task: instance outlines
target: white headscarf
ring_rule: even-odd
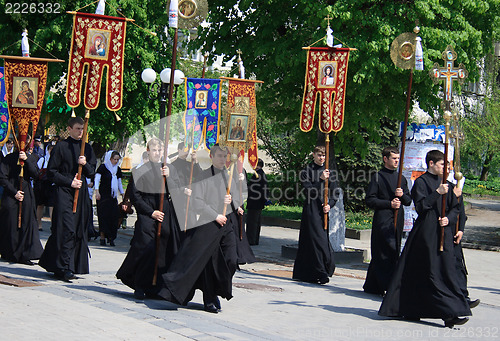
[[[14,148],[12,148],[10,152],[8,151],[7,147],[7,143],[5,143],[2,148],[2,152],[4,157],[9,154],[13,152],[14,150]]]
[[[110,160],[111,156],[114,151],[115,150],[111,150],[107,152],[105,156],[104,163],[105,166],[111,174],[112,175],[111,186],[111,194],[113,198],[116,198],[119,192],[118,187],[118,181],[117,177],[118,163],[114,166],[112,164]]]

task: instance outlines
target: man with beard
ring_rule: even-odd
[[[135,298],[142,299],[146,296],[155,297],[159,289],[158,283],[152,284],[155,271],[156,257],[158,257],[158,274],[166,272],[177,251],[179,242],[179,228],[170,198],[180,186],[175,166],[160,164],[163,150],[163,143],[157,138],[153,138],[148,142],[147,147],[149,162],[144,163],[141,167],[134,169],[131,180],[128,186],[132,186],[130,192],[130,199],[137,212],[137,219],[130,249],[126,257],[116,275],[123,283],[133,289]],[[162,224],[158,251],[156,240],[158,224]],[[164,193],[163,206],[160,210],[161,192]]]
[[[158,295],[173,303],[185,305],[193,298],[195,289],[201,289],[203,293],[204,309],[208,312],[215,313],[219,312],[221,307],[218,295],[228,300],[232,298],[232,278],[237,268],[237,248],[233,226],[238,224],[236,212],[242,213],[239,200],[239,194],[234,191],[235,186],[231,187],[232,194],[225,194],[229,179],[225,165],[228,151],[215,144],[210,151],[212,166],[204,171],[193,189],[194,204],[200,217],[196,227],[189,232],[170,268],[162,277],[164,286]],[[224,216],[224,206],[228,207]],[[238,180],[236,175],[232,181]]]

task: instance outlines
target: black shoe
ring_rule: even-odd
[[[209,304],[204,304],[204,310],[211,313],[218,313],[219,311],[219,310],[214,303],[207,303]]]
[[[23,260],[25,261],[21,261],[20,263],[25,265],[29,265],[32,266],[36,264],[34,263],[30,260]]]
[[[101,246],[105,246],[106,244],[106,243],[105,239],[100,239],[100,244]]]
[[[471,301],[472,300],[467,300],[468,303],[470,308],[472,309],[473,308],[477,307],[479,305],[480,301],[480,299],[478,299]]]
[[[76,278],[73,273],[69,270],[59,269],[54,272],[55,277],[61,280],[66,282],[71,283],[71,279]]]
[[[444,320],[445,324],[445,327],[451,328],[456,325],[462,325],[468,322],[469,318],[467,317],[462,318],[458,317],[454,317],[452,318],[451,318]]]
[[[136,299],[143,300],[145,297],[145,293],[142,289],[138,288],[137,289],[136,288],[134,292],[134,296]]]
[[[329,278],[325,276],[325,277],[319,279],[318,282],[320,284],[325,284],[329,282]]]
[[[115,246],[114,240],[109,240],[109,245],[111,246]]]
[[[78,279],[77,278],[74,273],[70,270],[65,270],[64,273],[64,279],[67,281],[74,279]]]
[[[216,295],[215,299],[214,304],[219,311],[221,310],[221,304],[219,299]]]

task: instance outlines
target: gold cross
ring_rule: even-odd
[[[327,16],[324,20],[327,20],[327,24],[329,27],[329,21],[334,19],[328,15]]]
[[[237,52],[239,56],[238,57],[238,62],[242,60],[241,57],[242,52],[239,48],[236,52]]]

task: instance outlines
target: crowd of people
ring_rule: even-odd
[[[120,154],[113,150],[107,152],[101,165],[96,170],[97,160],[90,143],[82,146],[84,120],[76,116],[68,121],[68,138],[58,142],[49,142],[43,150],[40,138],[36,138],[32,150],[23,152],[9,139],[2,149],[0,168],[0,185],[3,189],[0,211],[0,219],[4,222],[0,231],[0,255],[7,261],[30,264],[39,259],[38,264],[60,280],[71,282],[79,274],[89,274],[89,257],[88,238],[94,230],[91,188],[95,194],[101,246],[114,246],[121,219],[133,206],[137,215],[129,251],[115,276],[133,290],[136,299],[160,298],[183,306],[192,300],[196,289],[203,291],[204,310],[217,314],[221,309],[220,298],[232,299],[232,279],[240,265],[257,261],[249,245],[258,245],[261,226],[261,211],[269,201],[263,160],[258,160],[256,172],[248,179],[244,170],[227,166],[228,150],[216,144],[210,150],[211,166],[204,170],[199,166],[195,150],[188,159],[189,149],[182,143],[178,145],[177,160],[163,164],[164,149],[163,142],[155,137],[149,140],[141,163],[133,169],[126,192],[122,184],[123,173],[119,166]],[[447,327],[465,323],[479,300],[471,301],[468,294],[465,264],[460,244],[466,219],[460,189],[451,183],[443,183],[444,154],[436,149],[426,156],[427,172],[417,178],[410,193],[405,177],[398,181],[399,150],[388,146],[382,153],[384,167],[372,178],[366,193],[366,205],[374,210],[371,246],[372,256],[363,288],[365,292],[384,297],[379,315],[416,320],[423,318],[442,318]],[[336,204],[340,189],[333,173],[325,167],[325,146],[317,146],[312,152],[313,160],[299,175],[306,195],[301,220],[298,250],[293,269],[293,280],[325,285],[335,270],[334,253],[328,237],[328,218],[330,209]],[[401,253],[401,244],[404,219],[403,206],[409,206],[413,200],[418,216]],[[51,232],[44,249],[40,241],[41,220],[46,207],[50,208]],[[443,195],[446,203],[446,217],[440,215]],[[244,226],[244,199],[247,203],[247,230]],[[443,250],[437,249],[440,242],[444,245]]]

